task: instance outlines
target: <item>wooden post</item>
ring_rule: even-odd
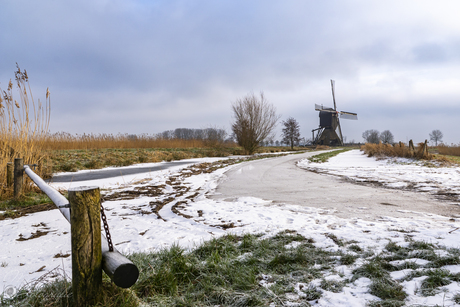
[[[428,149],[427,140],[425,140],[423,147],[422,157],[428,158]]]
[[[23,164],[23,159],[21,158],[15,158],[14,163],[14,179],[13,177],[14,185],[14,198],[18,198],[22,192],[23,184],[23,175],[24,171]]]
[[[409,146],[410,150],[415,151],[415,149],[412,139],[409,141]]]
[[[414,157],[415,155],[415,149],[412,139],[409,142],[409,151],[410,157]]]
[[[102,262],[101,239],[100,200],[100,191],[98,187],[79,187],[68,190],[68,197],[71,209],[70,217],[71,227],[72,268],[72,287],[75,306],[91,306],[98,303],[102,287]]]
[[[7,165],[7,187],[9,187],[13,186],[14,170],[14,166],[12,162],[8,162]]]

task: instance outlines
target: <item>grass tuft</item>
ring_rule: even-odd
[[[313,163],[322,163],[327,162],[330,158],[335,156],[339,154],[353,149],[351,148],[346,148],[344,149],[336,150],[324,153],[319,154],[308,158],[309,161]]]
[[[374,279],[370,287],[370,293],[384,300],[393,300],[402,301],[408,296],[406,292],[403,291],[403,286],[397,282],[389,278],[385,277],[383,278]]]

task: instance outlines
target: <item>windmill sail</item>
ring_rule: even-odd
[[[321,105],[315,104],[315,110],[319,111],[323,110],[323,106]]]
[[[346,112],[342,111],[338,113],[340,113],[340,118],[342,119],[357,120],[358,118],[356,113]]]
[[[321,111],[333,113],[337,113],[334,109],[330,108],[326,108],[322,105],[315,104],[315,110],[317,111]]]
[[[335,81],[333,80],[331,80],[332,96],[333,96],[334,110],[336,110],[336,106],[335,95],[335,91],[334,89],[335,85]]]

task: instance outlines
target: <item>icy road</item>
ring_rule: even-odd
[[[413,211],[431,213],[447,216],[460,216],[460,206],[454,202],[437,200],[432,194],[392,188],[376,188],[372,182],[351,183],[346,173],[341,176],[329,176],[299,168],[297,162],[319,153],[317,151],[303,154],[292,155],[271,159],[266,159],[248,163],[244,163],[229,170],[219,184],[213,199],[233,200],[245,196],[255,197],[268,200],[281,204],[290,204],[334,210],[336,216],[343,218],[361,218],[369,220],[375,220],[382,216],[401,217],[409,217]],[[375,161],[368,158],[359,151],[352,151],[340,155],[349,157],[343,161],[351,162],[355,159]]]

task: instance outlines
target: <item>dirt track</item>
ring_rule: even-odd
[[[352,218],[357,217],[369,220],[376,220],[383,216],[402,217],[414,217],[414,212],[423,212],[455,217],[460,217],[460,207],[447,201],[441,201],[428,194],[412,191],[399,190],[352,183],[338,177],[314,173],[297,167],[295,162],[316,154],[317,152],[298,155],[291,155],[277,158],[260,160],[242,164],[237,166],[226,173],[226,177],[218,186],[215,193],[211,198],[216,199],[232,199],[244,196],[248,196],[271,200],[279,204],[287,203],[336,210],[335,215],[344,218]]]

